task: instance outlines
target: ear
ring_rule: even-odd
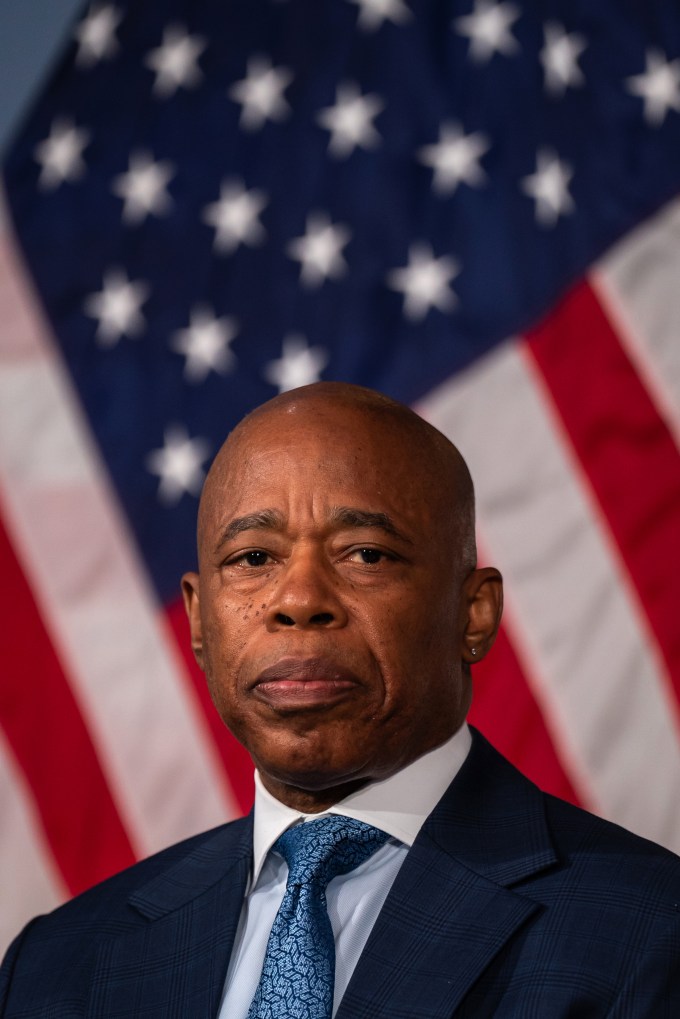
[[[203,658],[203,647],[199,597],[199,575],[194,572],[189,572],[183,575],[181,582],[183,599],[186,613],[189,621],[192,649],[197,662],[200,668],[204,669]]]
[[[484,657],[493,645],[501,619],[503,603],[503,586],[501,574],[493,566],[472,571],[464,582],[462,590],[462,611],[466,612],[461,649],[461,657],[467,664],[474,664]]]

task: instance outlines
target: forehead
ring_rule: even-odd
[[[425,438],[396,415],[375,414],[351,407],[315,405],[257,415],[234,432],[217,458],[206,487],[202,512],[204,526],[211,522],[219,525],[231,514],[254,511],[273,505],[310,503],[336,505],[340,504],[375,510],[385,509],[424,524],[431,515],[442,510],[443,492],[448,485]]]

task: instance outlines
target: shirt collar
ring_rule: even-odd
[[[254,851],[252,881],[251,888],[255,884],[268,852],[280,835],[295,823],[330,814],[339,814],[360,820],[379,828],[407,846],[412,845],[422,825],[446,790],[467,757],[471,744],[469,728],[464,724],[449,740],[423,755],[389,778],[368,784],[320,814],[303,814],[283,804],[264,788],[259,775],[255,772]]]

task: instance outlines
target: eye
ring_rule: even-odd
[[[368,565],[373,565],[378,563],[385,558],[389,558],[386,553],[374,548],[367,548],[355,549],[348,557],[351,561],[358,562]]]
[[[244,554],[243,559],[249,566],[262,566],[266,564],[269,558],[268,554],[261,550],[253,550]]]
[[[251,567],[262,567],[268,565],[270,561],[270,557],[268,553],[262,550],[254,549],[240,554],[229,561],[227,565]]]

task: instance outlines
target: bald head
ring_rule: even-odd
[[[330,446],[338,432],[349,426],[365,433],[366,441],[383,439],[392,456],[397,450],[402,457],[411,457],[414,475],[423,478],[422,498],[434,499],[442,514],[442,522],[450,531],[451,539],[459,554],[459,563],[464,572],[473,569],[476,563],[474,492],[471,476],[462,455],[448,438],[406,406],[378,392],[361,386],[337,382],[321,382],[283,393],[250,412],[229,435],[213,462],[204,486],[199,512],[198,541],[200,550],[208,521],[214,517],[215,504],[235,462],[273,430],[282,427],[325,432]],[[385,462],[385,475],[388,483],[390,463]]]

